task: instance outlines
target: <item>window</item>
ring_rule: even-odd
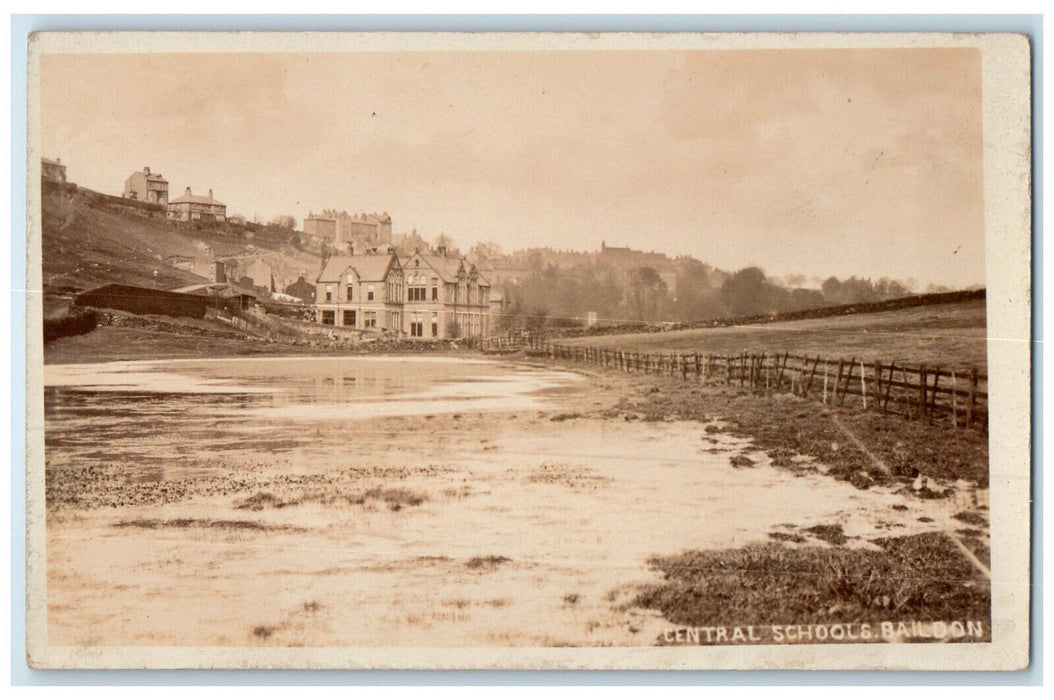
[[[343,310],[343,325],[347,326],[356,327],[356,310]]]
[[[335,311],[331,310],[322,310],[322,325],[335,325]]]
[[[412,275],[407,279],[408,287],[408,293],[407,300],[410,302],[425,302],[427,298],[426,278],[422,275]]]
[[[364,313],[364,322],[363,326],[366,328],[377,328],[377,316],[376,312],[368,311]]]
[[[432,337],[438,337],[438,313],[433,312],[431,316],[431,331]],[[433,292],[436,292],[435,288],[433,288]]]
[[[352,273],[348,273],[346,279],[346,298],[349,302],[353,300],[353,294],[354,278]]]
[[[374,285],[370,284],[367,289],[367,301],[373,301],[375,297],[374,296]]]
[[[438,301],[438,278],[434,277],[431,279],[432,285],[432,290],[431,299],[433,302]]]
[[[333,284],[327,284],[325,294],[325,301],[329,302],[333,301]]]

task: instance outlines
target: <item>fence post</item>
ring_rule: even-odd
[[[938,365],[934,371],[934,381],[932,389],[929,396],[930,408],[929,412],[930,422],[937,415],[937,409],[938,393],[941,375],[940,367]]]
[[[882,384],[881,363],[877,359],[875,362],[875,381],[874,385],[875,389],[874,396],[874,402],[877,409],[881,401],[882,391]]]
[[[826,405],[827,403],[828,387],[828,365],[827,360],[824,360],[824,373],[823,396],[823,404]]]
[[[803,387],[802,396],[806,398],[810,389],[820,361],[820,357],[819,354],[813,364],[807,384]],[[825,361],[825,378],[826,376],[826,359]],[[825,399],[823,403],[827,403]],[[826,385],[826,378],[825,383]]]
[[[885,396],[883,400],[883,405],[882,409],[884,414],[887,410],[888,402],[894,377],[895,365],[895,361],[890,363],[889,370],[889,377],[886,386]]]
[[[855,356],[849,361],[845,384],[843,387],[839,404],[840,406],[844,405],[847,393],[851,385],[852,375],[855,368]]]
[[[957,407],[956,392],[957,388],[956,375],[953,368],[951,371],[951,399],[952,417],[953,427],[958,427],[957,412]]]
[[[920,419],[926,417],[927,403],[926,393],[927,395],[926,365],[924,364],[919,367],[919,382],[920,394],[919,398],[920,404]]]
[[[839,387],[841,383],[844,360],[839,359],[838,370],[837,376],[834,387],[834,395],[832,401],[832,405],[838,401]]]
[[[967,417],[966,422],[968,428],[972,423],[976,396],[976,392],[978,384],[978,372],[975,366],[971,371],[971,382],[967,412]]]
[[[862,395],[863,409],[867,411],[867,400],[866,381],[865,377],[866,371],[865,366],[863,360],[860,361],[861,369],[861,381]]]

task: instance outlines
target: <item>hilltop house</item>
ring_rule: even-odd
[[[123,196],[125,198],[162,205],[167,205],[169,193],[168,187],[169,183],[160,173],[152,173],[149,167],[144,167],[142,171],[134,172],[125,182]]]
[[[338,243],[338,221],[335,217],[317,216],[312,212],[303,220],[303,229],[304,233],[318,241],[330,244]]]
[[[330,244],[344,251],[354,248],[363,249],[374,247],[382,248],[392,243],[392,220],[386,212],[381,214],[371,213],[350,214],[347,212],[327,209],[320,215],[311,212],[304,218],[303,232],[318,242]]]
[[[222,222],[226,220],[226,205],[214,199],[212,189],[208,190],[208,196],[194,195],[188,186],[183,196],[169,202],[166,206],[166,215],[168,219],[183,221],[217,221]]]
[[[53,160],[45,158],[41,158],[41,179],[47,181],[61,183],[66,183],[66,166],[61,163],[61,159],[57,159]]]
[[[401,260],[397,254],[336,256],[329,260],[317,280],[316,304],[319,321],[324,324],[385,331],[403,337],[426,339],[469,338],[485,337],[489,334],[490,284],[465,258],[447,256],[441,248],[435,253],[417,252]]]

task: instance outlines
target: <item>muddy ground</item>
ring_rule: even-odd
[[[51,426],[47,473],[48,642],[74,645],[549,646],[658,645],[671,625],[795,621],[941,619],[952,613],[944,602],[954,593],[964,615],[982,616],[988,609],[987,449],[981,437],[849,411],[837,417],[791,397],[747,397],[736,391],[567,367],[578,378],[553,377],[524,409],[426,413],[316,422],[274,417],[264,434],[239,433],[247,408],[217,397],[162,401],[161,413],[198,421],[196,444],[137,427],[136,414],[92,416],[88,405],[76,419],[110,424],[107,449]],[[679,565],[678,561],[736,562],[737,552],[753,552],[753,562],[835,561],[845,572],[841,586],[827,584],[801,565],[792,586],[754,582],[756,575]],[[920,572],[915,584],[862,599],[853,583],[874,570],[896,576],[907,565]],[[729,601],[745,584],[755,595]],[[865,450],[843,435],[852,430]]]

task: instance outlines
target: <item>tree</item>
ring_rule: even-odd
[[[776,310],[772,304],[774,287],[767,280],[763,271],[756,267],[748,267],[737,272],[725,280],[719,293],[729,313],[734,316],[746,316],[767,313]]]
[[[503,257],[503,251],[499,245],[492,243],[482,241],[477,243],[469,250],[468,257],[476,262],[497,260]]]
[[[651,267],[638,267],[630,271],[628,297],[631,304],[631,310],[638,320],[655,320],[657,311],[660,304],[665,298],[668,290],[665,282],[657,271]]]
[[[296,220],[292,215],[282,214],[283,215],[278,215],[272,218],[270,222],[271,225],[292,230],[296,229]]]

